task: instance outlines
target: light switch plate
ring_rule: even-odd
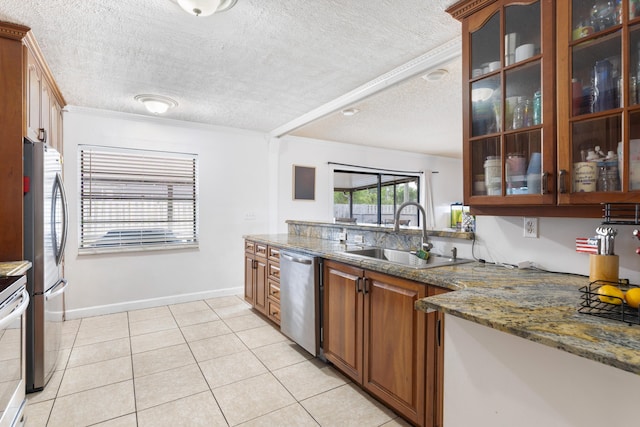
[[[529,238],[538,238],[538,218],[526,217],[524,219],[524,237]]]

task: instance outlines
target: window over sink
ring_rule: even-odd
[[[194,247],[198,245],[198,159],[196,154],[177,153],[84,145],[79,147],[80,220],[79,225],[79,253],[94,253]]]
[[[402,203],[409,201],[419,202],[420,186],[420,179],[419,175],[403,174],[396,174],[380,171],[352,171],[335,169],[334,174],[334,190],[333,215],[338,220],[354,220],[360,224],[390,225],[394,223],[395,212]],[[401,225],[419,226],[418,211],[412,206],[402,211]]]

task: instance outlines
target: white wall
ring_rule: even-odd
[[[332,221],[332,174],[329,162],[335,162],[381,168],[414,171],[438,171],[432,178],[436,211],[436,228],[448,228],[450,204],[462,200],[462,162],[458,160],[392,150],[370,148],[361,146],[294,137],[285,137],[280,140],[271,140],[270,159],[273,186],[270,190],[270,198],[278,201],[276,211],[270,213],[270,232],[286,232],[285,219]],[[479,216],[477,220],[477,239],[472,249],[472,242],[458,239],[431,238],[437,253],[448,253],[455,245],[460,256],[469,258],[473,256],[497,263],[516,264],[522,261],[530,261],[540,268],[556,271],[589,275],[589,255],[575,252],[575,238],[593,236],[600,223],[600,219],[568,218],[539,218],[539,239],[523,238],[523,216],[507,217]],[[616,252],[620,257],[620,277],[629,279],[634,283],[640,283],[640,257],[634,253],[640,242],[632,237],[633,226],[618,226],[619,234],[616,240]],[[292,199],[292,165],[312,166],[316,168],[316,199],[312,201],[296,201]]]
[[[434,202],[436,217],[436,228],[448,227],[449,221],[449,204],[462,201],[462,160],[439,157],[388,149],[382,149],[296,137],[286,136],[279,140],[272,140],[272,164],[277,164],[278,174],[273,177],[279,191],[278,198],[278,210],[270,225],[273,232],[287,232],[285,221],[289,219],[317,221],[331,221],[333,217],[333,178],[331,162],[376,168],[409,171],[438,171],[431,175],[434,192]],[[293,200],[292,193],[293,165],[316,167],[316,196],[314,201]],[[423,175],[421,186],[423,192],[425,187]]]
[[[542,426],[565,427],[627,426],[638,424],[636,409],[640,400],[640,376],[553,348],[448,315],[445,322],[444,401],[444,425],[448,427],[484,427],[503,426],[536,427]]]
[[[489,262],[516,264],[522,261],[531,261],[538,267],[546,270],[589,275],[589,255],[575,251],[575,238],[596,236],[596,227],[601,225],[601,219],[569,218],[539,218],[539,237],[536,239],[523,237],[524,223],[523,217],[504,217],[480,216],[476,218],[477,228],[477,238],[473,252],[476,258],[481,258]],[[637,227],[623,225],[612,227],[619,231],[615,241],[615,252],[620,258],[620,277],[629,279],[633,283],[640,284],[640,257],[634,251],[640,246],[640,242],[633,237],[632,230]],[[471,242],[457,241],[455,243],[462,257],[471,257]],[[440,242],[444,239],[434,239]]]
[[[261,133],[230,129],[131,115],[76,108],[70,108],[64,117],[64,172],[70,210],[70,230],[65,259],[65,272],[70,284],[65,298],[68,318],[126,310],[220,295],[238,294],[242,292],[244,267],[243,260],[243,234],[266,233],[268,217],[268,142]],[[77,148],[78,144],[88,144],[193,153],[199,155],[200,237],[200,249],[94,255],[78,255],[78,211]]]
[[[240,292],[243,284],[242,234],[286,233],[286,219],[332,221],[332,170],[328,161],[387,169],[414,171],[438,171],[432,177],[437,228],[447,228],[449,221],[449,204],[462,200],[462,164],[460,160],[295,137],[269,140],[261,133],[124,114],[75,108],[65,114],[65,179],[69,194],[71,230],[65,258],[67,276],[71,283],[67,296],[67,310],[70,318]],[[77,250],[77,144],[88,144],[198,153],[200,163],[200,246],[199,250],[165,251],[117,255],[78,255]],[[539,239],[523,238],[523,217],[477,217],[477,240],[473,249],[470,240],[431,238],[437,252],[448,253],[454,245],[461,257],[479,257],[491,262],[515,264],[521,261],[531,261],[541,268],[588,275],[588,255],[575,253],[575,237],[593,235],[600,221],[596,219],[573,219],[539,218]],[[631,234],[633,227],[620,225],[615,251],[620,255],[620,276],[640,284],[640,257],[634,254],[638,244]],[[316,167],[316,197],[314,201],[297,201],[292,198],[292,165]]]

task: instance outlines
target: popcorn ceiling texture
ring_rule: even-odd
[[[369,0],[365,1],[309,0],[270,1],[258,0],[239,0],[234,8],[210,17],[198,18],[185,13],[173,0],[1,0],[0,19],[30,26],[69,105],[144,114],[143,106],[132,99],[135,94],[154,93],[175,98],[181,105],[167,114],[168,118],[268,132],[439,46],[459,35],[461,26],[443,10],[454,0]]]

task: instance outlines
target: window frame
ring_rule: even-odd
[[[357,187],[349,188],[336,187],[335,182],[332,191],[332,210],[335,215],[335,192],[349,192],[348,198],[349,210],[349,219],[354,217],[353,208],[354,210],[353,196],[353,192],[371,189],[376,189],[377,193],[376,204],[376,223],[364,223],[362,224],[381,225],[389,225],[382,221],[382,189],[385,187],[393,186],[394,197],[393,212],[395,213],[400,205],[397,200],[397,184],[416,182],[416,202],[420,204],[421,188],[421,177],[419,173],[413,173],[409,172],[403,173],[393,172],[382,170],[373,170],[369,171],[342,169],[337,168],[332,170],[332,174],[341,173],[369,175],[377,178],[376,183]],[[420,226],[422,217],[416,212],[416,226]],[[382,182],[383,177],[398,177],[398,179],[390,181]]]
[[[108,253],[133,252],[195,248],[199,248],[199,163],[197,154],[82,144],[78,146],[78,255]]]

